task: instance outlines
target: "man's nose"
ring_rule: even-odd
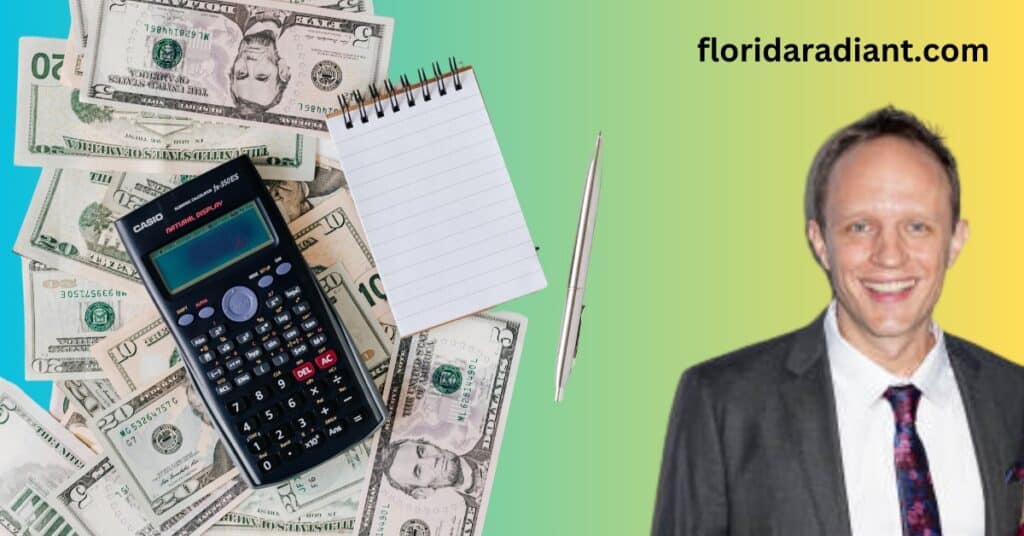
[[[898,232],[894,229],[887,229],[880,233],[875,241],[872,260],[875,264],[885,267],[899,267],[907,258],[907,254],[904,242]]]

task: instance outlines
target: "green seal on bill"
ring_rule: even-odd
[[[462,384],[462,375],[460,370],[454,366],[446,364],[440,366],[432,373],[432,384],[441,394],[451,394],[458,390]]]
[[[94,302],[87,307],[85,311],[83,320],[90,329],[95,332],[103,332],[108,330],[115,324],[115,312],[112,306],[104,302]]]
[[[152,53],[153,60],[156,65],[164,69],[171,69],[179,64],[183,56],[183,50],[180,44],[175,40],[168,38],[158,40],[154,45]]]

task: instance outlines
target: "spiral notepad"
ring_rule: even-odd
[[[358,92],[341,98],[343,111],[329,118],[327,122],[400,333],[408,335],[544,288],[546,281],[494,133],[474,73],[471,67],[456,68],[453,60],[448,74],[434,63],[434,78],[428,79],[424,70],[419,70],[419,83],[413,84],[403,75],[398,86],[385,82],[383,92],[371,87],[368,97]]]

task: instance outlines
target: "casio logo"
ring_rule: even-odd
[[[164,217],[163,213],[159,213],[155,215],[148,218],[144,221],[137,224],[132,228],[133,232],[137,234],[146,228],[151,226],[158,222],[162,221]]]

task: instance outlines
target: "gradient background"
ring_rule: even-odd
[[[803,1],[767,6],[755,1],[702,2],[473,2],[376,0],[377,13],[396,18],[391,77],[453,54],[476,67],[503,151],[549,281],[548,289],[504,306],[529,316],[529,330],[486,523],[485,534],[641,534],[649,531],[666,421],[678,375],[691,364],[806,324],[826,305],[830,292],[804,241],[801,200],[805,173],[814,151],[827,135],[868,111],[890,103],[908,109],[941,128],[961,165],[964,216],[970,220],[972,236],[950,276],[936,315],[942,326],[1018,361],[1024,360],[1024,340],[1018,336],[1024,294],[1020,164],[1024,85],[1024,7],[1021,3],[881,2],[842,3]],[[984,42],[991,48],[987,64],[699,64],[696,43],[704,34],[735,42],[773,39],[836,42],[848,35],[867,41]],[[0,216],[0,243],[12,246],[39,170],[12,167],[18,36],[64,37],[69,20],[64,0],[4,4],[0,30],[0,72],[10,73],[0,85],[4,129],[0,130],[6,201]],[[563,404],[552,403],[554,360],[584,173],[598,129],[607,135],[602,200],[592,261],[580,355]],[[0,254],[0,286],[6,307],[0,329],[10,351],[0,361],[0,376],[19,382],[43,405],[48,401],[50,382],[24,382],[19,262],[13,253]]]

